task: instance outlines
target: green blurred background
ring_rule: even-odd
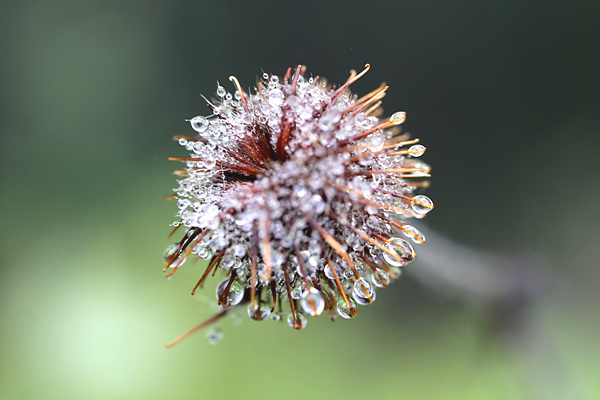
[[[0,399],[304,399],[308,398],[423,399],[600,399],[599,292],[600,227],[599,2],[441,2],[325,1],[319,2],[1,1],[0,6],[0,209],[2,214],[0,268]],[[438,232],[485,257],[501,258],[496,271],[505,276],[522,268],[509,260],[532,260],[545,288],[524,303],[514,298],[520,321],[508,323],[485,306],[444,288],[433,288],[413,273],[423,261],[417,260],[400,280],[378,294],[378,301],[349,321],[311,318],[305,331],[295,332],[283,323],[226,320],[222,325],[226,339],[212,347],[200,333],[168,351],[162,345],[212,313],[213,281],[199,297],[188,294],[203,268],[202,263],[188,264],[170,281],[163,280],[162,257],[176,206],[163,199],[176,184],[166,157],[185,154],[170,137],[192,132],[185,119],[208,112],[199,94],[214,96],[217,80],[230,86],[227,78],[233,74],[248,88],[265,71],[282,75],[287,67],[306,63],[309,72],[341,84],[351,68],[360,69],[370,61],[373,69],[353,87],[362,95],[384,81],[391,86],[384,104],[386,115],[401,109],[408,112],[407,128],[429,148],[424,158],[433,168],[432,186],[427,192],[437,205],[422,231]],[[435,241],[420,248],[420,254],[435,250]],[[523,275],[515,272],[513,284],[519,286]]]

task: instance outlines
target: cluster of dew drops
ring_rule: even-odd
[[[357,305],[367,305],[373,302],[376,296],[375,288],[385,287],[401,275],[401,268],[415,259],[415,252],[409,241],[389,235],[387,253],[367,244],[358,253],[365,252],[379,261],[369,261],[353,255],[356,270],[338,267],[344,260],[331,258],[334,262],[327,262],[322,258],[323,248],[312,239],[301,255],[312,274],[321,273],[330,282],[341,282],[344,294],[340,294],[340,287],[321,285],[321,290],[311,287],[312,281],[303,280],[301,271],[293,272],[292,284],[288,294],[293,302],[298,301],[300,307],[287,315],[287,322],[293,329],[303,329],[307,323],[307,315],[317,316],[323,313],[326,308],[332,318],[334,313],[347,320],[354,317]],[[219,121],[202,116],[196,116],[189,121],[193,130],[202,136],[209,138],[208,142],[195,142],[180,137],[179,143],[197,155],[199,159],[187,163],[190,179],[180,182],[178,205],[182,221],[195,220],[196,226],[217,230],[222,222],[218,217],[221,209],[217,204],[223,200],[220,186],[214,184],[214,177],[219,174],[219,169],[215,167],[219,159],[223,159],[222,147],[235,146],[240,130],[231,135],[219,125]],[[239,274],[232,281],[229,275],[216,286],[216,298],[221,299],[224,309],[240,305],[248,293],[249,281],[247,274]],[[239,112],[241,95],[237,90],[233,96],[218,84],[216,93],[222,101],[213,113],[229,113],[229,122],[237,114],[235,122],[239,125],[252,123],[253,113]],[[275,312],[275,304],[259,300],[257,304],[248,304],[248,315],[255,320],[271,319],[277,321],[282,319],[281,303]],[[218,267],[228,270],[238,270],[241,259],[248,259],[248,247],[238,243],[230,246]],[[286,100],[276,75],[264,74],[264,78],[268,83],[269,91],[265,93],[266,107],[279,108]],[[210,259],[228,245],[226,240],[216,235],[211,242],[196,245],[192,252],[203,259]],[[427,195],[412,196],[409,207],[414,218],[422,218],[434,207]],[[204,187],[194,195],[202,204],[198,212],[191,216],[189,209],[192,205],[185,186],[191,180]],[[404,180],[390,177],[386,186],[383,178],[373,176],[374,185],[380,184],[376,179],[382,179],[382,185],[386,188],[397,186],[401,188],[403,194],[412,194],[412,189]],[[401,233],[416,244],[425,242],[425,236],[413,226],[402,223]],[[315,122],[323,133],[332,127],[332,121],[339,122],[339,111],[322,117],[320,121]],[[352,123],[356,125],[362,124],[364,131],[376,124],[377,118],[368,118],[360,112]],[[218,325],[214,325],[205,333],[209,343],[216,343],[224,337]],[[389,161],[381,156],[364,159],[371,163],[373,169],[384,169]],[[413,158],[420,157],[425,151],[425,147],[417,143],[410,146],[407,153]],[[167,261],[175,254],[181,252],[181,243],[173,243],[165,250],[164,257]],[[360,239],[349,230],[341,231],[347,233],[344,244],[352,248]],[[273,249],[271,262],[280,268],[286,255]],[[366,215],[363,220],[365,226],[377,227],[383,224],[373,216]],[[385,140],[384,135],[378,132],[368,139],[381,147]],[[322,196],[313,195],[312,199],[317,199],[313,205],[317,210],[325,208]],[[242,215],[234,222],[241,226],[253,222]],[[287,289],[278,283],[279,304]],[[252,95],[247,99],[257,104],[262,105],[258,95]],[[391,121],[405,117],[403,112],[390,116]],[[301,77],[299,87],[313,83],[311,79],[306,81]],[[335,140],[345,139],[349,136],[338,132]],[[424,165],[423,170],[428,171],[428,165],[412,163],[413,166]],[[249,243],[248,235],[243,236],[241,242]],[[307,121],[306,131],[315,130]],[[363,212],[360,207],[347,214]],[[392,230],[388,227],[383,233],[389,234]],[[188,223],[188,236],[193,230]],[[347,97],[344,101],[351,106],[351,101]],[[328,94],[322,89],[324,98]],[[358,186],[363,183],[357,178]],[[326,304],[333,306],[331,311]],[[175,226],[184,222],[175,222]],[[184,261],[174,263],[181,265]],[[193,172],[200,169],[204,172]]]

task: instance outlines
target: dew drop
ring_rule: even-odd
[[[240,244],[237,244],[233,246],[233,251],[235,256],[239,258],[243,258],[246,254],[246,250],[244,246]]]
[[[393,114],[390,118],[390,122],[396,125],[402,124],[405,121],[406,117],[406,113],[401,111],[402,112],[397,112]]]
[[[394,238],[390,240],[392,243],[388,247],[391,252],[397,254],[397,257],[393,257],[386,252],[383,255],[384,260],[392,267],[398,267],[406,265],[413,261],[415,257],[415,253],[412,247],[409,243],[402,239]]]
[[[399,279],[402,274],[402,269],[398,267],[390,267],[389,275],[391,279]]]
[[[389,285],[390,279],[388,273],[384,270],[380,268],[376,268],[375,271],[373,271],[371,276],[371,280],[375,286],[380,287],[385,287]]]
[[[223,256],[220,266],[221,268],[225,269],[229,269],[233,267],[235,263],[236,259],[230,254],[225,254],[227,255]]]
[[[423,155],[426,149],[425,146],[418,144],[414,144],[416,145],[411,146],[408,150],[411,156],[417,158],[415,157],[419,157]]]
[[[432,210],[434,206],[432,200],[428,197],[423,195],[419,195],[412,198],[412,208],[415,213],[423,215],[427,213]]]
[[[242,119],[242,121],[246,124],[251,124],[254,118],[253,114],[251,113],[244,113]]]
[[[327,264],[324,268],[324,273],[327,277],[328,278],[333,280],[335,277],[333,273],[329,264]]]
[[[427,173],[431,172],[431,166],[421,160],[416,161],[415,159],[416,163],[415,161],[413,165],[414,168],[418,168],[422,173]]]
[[[270,310],[269,306],[265,303],[261,303],[259,307],[256,303],[254,306],[250,304],[247,309],[249,317],[257,321],[261,321],[266,319],[268,318],[270,314]]]
[[[271,315],[271,319],[274,321],[280,321],[281,319],[281,314],[280,312],[276,312],[272,314]]]
[[[269,91],[269,104],[272,106],[279,106],[283,103],[284,97],[283,92],[278,89],[274,89]]]
[[[209,343],[209,344],[214,345],[221,341],[223,339],[224,335],[220,328],[217,326],[213,326],[208,329],[205,334],[205,337]]]
[[[227,295],[222,304],[223,307],[234,306],[238,304],[242,301],[244,293],[244,289],[242,285],[238,280],[234,280],[229,288]],[[217,285],[216,294],[217,300],[221,299],[230,279],[226,278]]]
[[[290,293],[292,299],[297,300],[302,296],[302,291],[298,288],[294,288]]]
[[[204,167],[207,169],[211,169],[215,167],[216,163],[216,159],[212,156],[208,156],[203,159],[203,161]]]
[[[294,320],[292,313],[289,314],[287,318],[288,325],[292,328],[296,330],[299,330],[305,328],[307,324],[307,319],[306,315],[302,312],[297,310],[296,311],[295,313],[296,317]]]
[[[350,304],[350,309],[347,304],[343,297],[340,297],[337,301],[336,312],[342,317],[346,319],[350,319],[354,317],[356,313],[356,304],[353,299],[349,298],[348,297],[348,301]]]
[[[347,268],[348,269],[344,269],[342,273],[342,277],[345,279],[349,279],[353,277],[354,275],[353,271],[351,269]]]
[[[166,262],[175,254],[180,250],[181,246],[179,243],[173,243],[169,245],[168,245],[163,254],[164,261]]]
[[[201,247],[199,246],[195,248],[197,249],[196,253],[200,258],[204,259],[208,259],[212,256],[212,252],[206,247]]]
[[[180,267],[184,264],[188,257],[183,254],[182,254],[174,260],[170,265],[171,268]]]
[[[224,97],[226,93],[226,92],[225,88],[219,85],[217,88],[216,94],[220,97]]]
[[[353,292],[352,298],[356,301],[356,303],[360,305],[366,305],[370,304],[374,302],[376,298],[376,292],[373,292],[373,295],[369,298],[364,298],[359,296],[358,297],[356,292]]]
[[[209,123],[207,119],[205,117],[201,116],[196,116],[191,119],[190,122],[191,125],[194,130],[200,133],[204,132],[207,128]]]
[[[271,257],[271,261],[273,268],[280,268],[284,261],[284,255],[280,252],[276,250],[272,250]]]
[[[324,299],[322,295],[316,288],[311,288],[304,292],[302,296],[301,303],[302,309],[307,313],[313,316],[317,316],[321,314],[324,309],[325,303]]]
[[[405,236],[409,238],[414,242],[418,244],[423,244],[426,240],[425,236],[416,228],[412,226],[408,225],[404,225],[402,229]]]
[[[372,298],[375,292],[373,288],[369,282],[363,278],[358,278],[353,286],[353,293],[356,300],[356,297],[367,299]]]

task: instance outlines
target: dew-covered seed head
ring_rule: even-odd
[[[265,73],[253,92],[245,92],[236,78],[230,76],[231,88],[217,84],[216,98],[207,101],[209,110],[188,120],[196,136],[181,135],[176,138],[190,155],[176,159],[185,163],[173,195],[178,200],[175,226],[186,230],[181,241],[168,246],[163,255],[170,278],[189,256],[206,260],[197,287],[212,275],[224,275],[216,290],[219,318],[230,310],[244,304],[251,319],[280,321],[283,314],[292,328],[303,329],[309,316],[327,314],[332,318],[354,318],[358,305],[372,304],[376,297],[376,291],[400,276],[400,268],[415,259],[416,255],[409,242],[424,243],[424,234],[405,222],[411,218],[423,218],[433,207],[432,200],[418,192],[427,186],[431,167],[419,159],[426,149],[418,140],[397,132],[408,116],[403,110],[380,119],[379,101],[388,89],[383,86],[363,97],[353,94],[349,86],[369,70],[368,64],[362,72],[355,74],[342,86],[329,85],[323,78],[305,77],[305,67],[299,66],[281,76]]]

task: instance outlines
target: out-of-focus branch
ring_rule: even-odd
[[[471,248],[453,241],[427,228],[427,248],[419,253],[419,266],[410,270],[411,275],[423,284],[441,294],[461,300],[468,306],[475,306],[483,311],[494,329],[494,333],[498,334],[514,357],[521,371],[531,399],[578,398],[566,364],[554,343],[554,338],[550,335],[537,314],[538,307],[545,294],[562,286],[559,277],[550,274],[550,269],[540,260],[532,256],[517,253],[497,254]]]
[[[518,303],[515,307],[522,308],[539,296],[550,284],[555,279],[550,279],[547,269],[541,261],[529,256],[514,254],[501,255],[474,249],[450,240],[442,235],[427,229],[427,248],[419,253],[419,267],[411,270],[411,274],[425,285],[432,287],[443,294],[460,298],[469,303],[487,306],[506,303]]]

